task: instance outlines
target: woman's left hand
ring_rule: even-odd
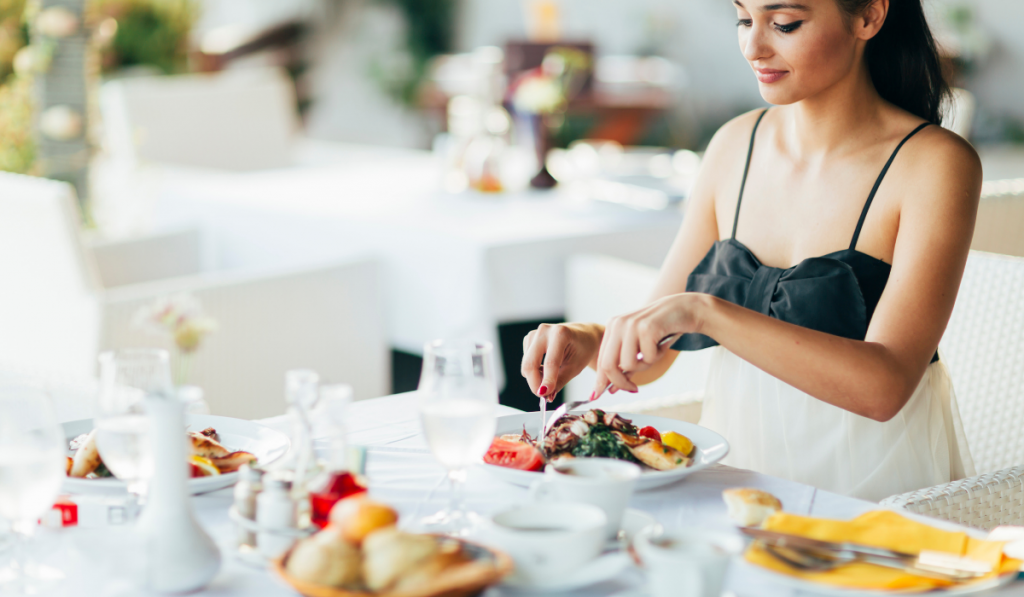
[[[671,348],[667,345],[659,347],[659,342],[665,337],[678,334],[699,332],[702,323],[700,313],[705,295],[694,293],[684,293],[664,297],[637,311],[612,318],[606,327],[597,359],[597,377],[593,399],[598,398],[611,383],[611,394],[620,389],[632,392],[638,391],[638,386],[629,379],[634,374],[648,369],[662,359]]]

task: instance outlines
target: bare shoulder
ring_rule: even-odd
[[[975,210],[979,199],[983,176],[980,158],[974,148],[962,137],[939,126],[932,125],[922,129],[911,144],[905,147],[906,155],[902,169],[906,174],[906,180],[911,181],[923,192],[903,195],[910,200],[918,199],[934,205],[936,201],[949,202],[961,209]]]
[[[725,156],[734,159],[737,151],[742,149],[742,155],[745,155],[753,129],[758,119],[765,110],[762,107],[740,115],[733,118],[721,126],[715,134],[709,144],[705,153],[706,159],[717,160]]]

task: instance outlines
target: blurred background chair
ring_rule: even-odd
[[[109,81],[102,86],[100,103],[104,124],[104,142],[114,159],[133,163],[156,162],[232,170],[254,170],[292,166],[292,148],[298,125],[294,85],[282,68],[249,68],[218,73],[138,77]]]
[[[972,245],[974,250],[1024,257],[1024,178],[1004,180],[995,180],[984,182]]]
[[[189,382],[203,387],[213,413],[254,419],[283,413],[284,372],[291,368],[313,368],[325,379],[352,384],[357,400],[388,393],[389,360],[377,263],[357,259],[320,266],[271,271],[201,269],[202,235],[194,231],[91,246],[78,233],[80,217],[72,188],[64,183],[4,173],[0,176],[0,275],[9,289],[0,298],[0,368],[82,378],[93,374],[98,350],[137,346],[159,346],[162,342],[132,325],[135,311],[159,298],[185,292],[196,297],[220,326],[195,355]],[[153,269],[145,267],[146,256],[152,257]],[[155,280],[154,272],[169,276]]]
[[[970,448],[979,476],[887,498],[882,503],[937,517],[987,529],[1003,524],[1024,524],[1024,418],[1024,333],[1024,258],[971,251],[953,314],[940,346],[940,356],[950,371]]]

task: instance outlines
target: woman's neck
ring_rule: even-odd
[[[882,130],[883,114],[886,104],[873,85],[866,67],[862,67],[820,93],[789,106],[786,111],[784,142],[789,152],[801,161],[815,161],[828,155],[857,149],[875,140],[850,133]]]

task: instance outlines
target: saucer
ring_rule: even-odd
[[[569,591],[612,579],[618,575],[630,565],[631,561],[628,555],[620,550],[599,556],[569,575],[546,582],[532,582],[512,576],[508,577],[503,581],[502,586],[513,590],[534,593],[540,591]]]

